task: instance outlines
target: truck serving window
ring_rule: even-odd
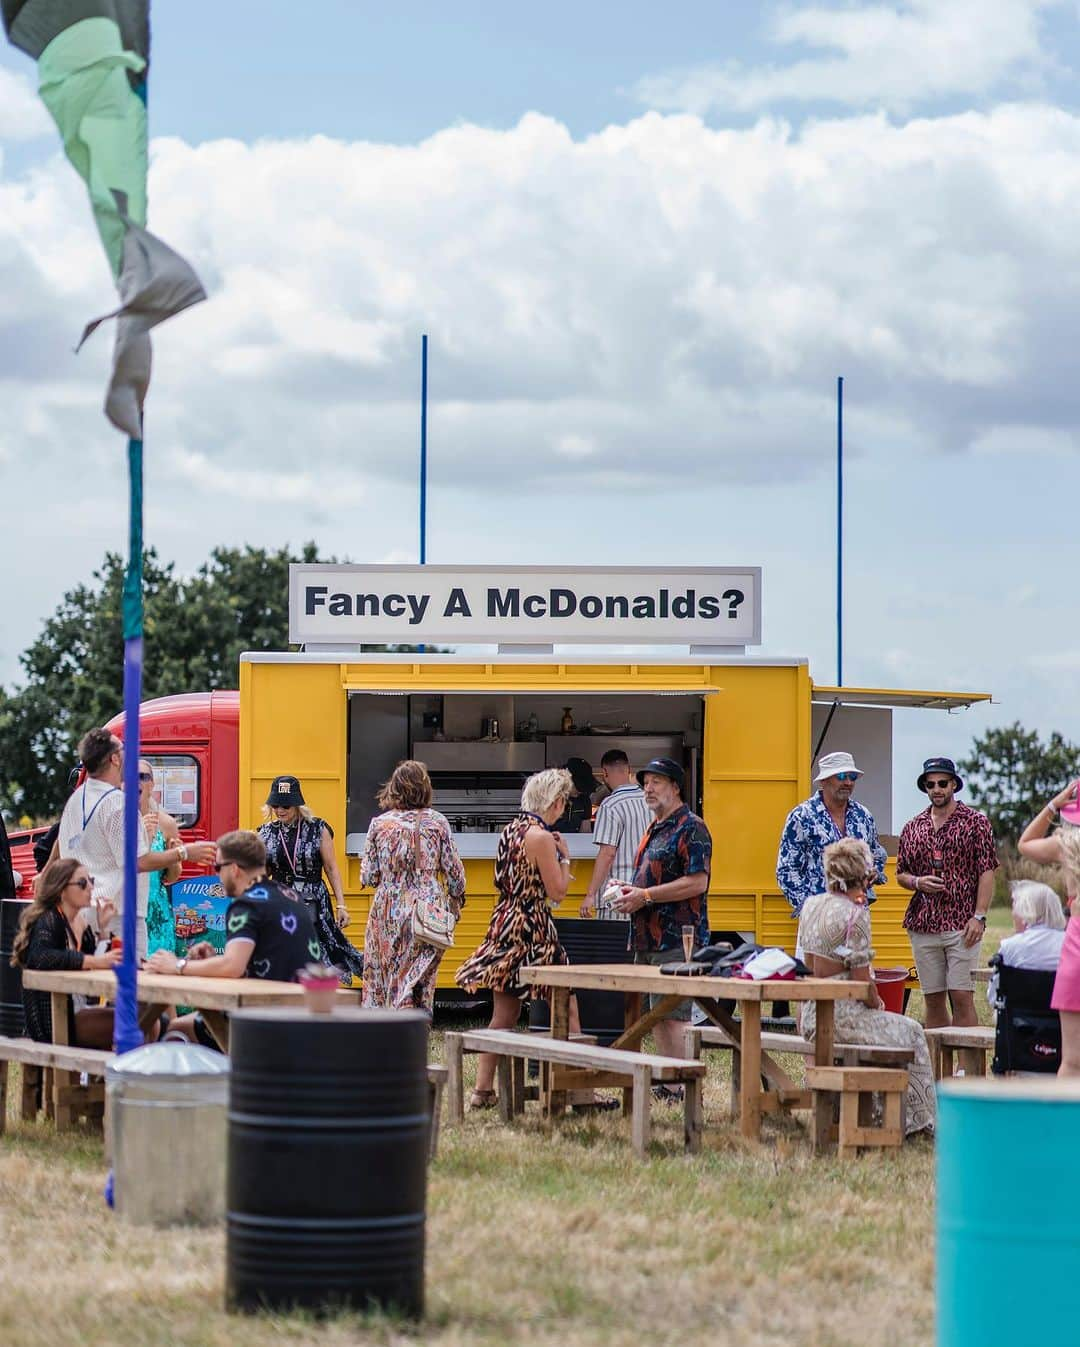
[[[193,756],[182,754],[144,754],[143,758],[150,763],[154,774],[154,802],[174,818],[181,828],[189,828],[195,825],[199,816],[199,768],[197,760]]]

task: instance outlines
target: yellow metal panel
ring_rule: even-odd
[[[282,663],[241,663],[240,757],[241,771],[239,826],[257,828],[270,783],[277,774],[294,774],[301,782],[307,805],[333,827],[339,866],[344,866],[346,792],[347,698],[342,689],[338,664]]]
[[[839,700],[842,704],[900,708],[964,708],[978,702],[991,700],[991,694],[948,691],[923,691],[888,689],[840,688],[814,685],[813,692],[814,700],[820,702]]]

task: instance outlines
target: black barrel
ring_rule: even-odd
[[[230,1310],[303,1308],[316,1311],[386,1309],[419,1318],[423,1310],[426,1183],[430,1114],[427,1070],[428,1019],[422,1012],[343,1010],[325,1016],[290,1010],[241,1011],[230,1017],[231,1076],[228,1127],[226,1303]]]
[[[25,1036],[25,1020],[22,999],[22,986],[21,969],[11,966],[11,957],[14,940],[22,914],[30,901],[25,899],[5,899],[0,902],[0,1035],[18,1037]]]
[[[559,937],[571,964],[612,964],[633,962],[633,954],[627,947],[632,924],[624,920],[574,919],[556,919]],[[623,993],[584,990],[576,992],[582,1032],[596,1036],[600,1043],[610,1043],[624,1031],[625,999]],[[547,1032],[551,1024],[547,1000],[535,1000],[530,1003],[529,1024],[531,1029]]]

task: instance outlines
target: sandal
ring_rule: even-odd
[[[474,1089],[471,1094],[469,1102],[469,1110],[482,1110],[495,1108],[497,1100],[495,1089],[483,1090]]]
[[[683,1104],[684,1099],[684,1093],[681,1086],[672,1087],[662,1083],[652,1086],[652,1097],[670,1107]]]

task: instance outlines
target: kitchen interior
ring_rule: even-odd
[[[625,750],[635,771],[656,756],[671,757],[686,771],[685,800],[700,812],[700,758],[706,698],[696,693],[620,694],[616,692],[500,693],[350,693],[348,713],[348,790],[346,852],[360,854],[369,822],[378,811],[375,795],[400,760],[412,757],[427,764],[434,790],[433,806],[447,816],[462,859],[493,859],[500,831],[519,810],[521,789],[528,775],[547,767],[564,765],[571,756],[586,760],[599,780],[600,759],[611,747]],[[566,835],[571,856],[592,857],[596,851],[588,832]]]

